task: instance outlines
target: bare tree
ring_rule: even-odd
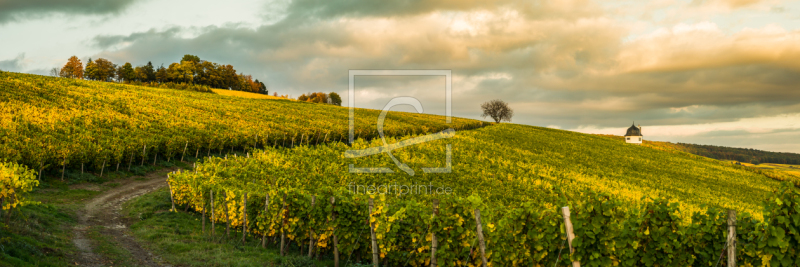
[[[480,117],[484,118],[488,116],[490,117],[498,123],[501,121],[506,121],[510,122],[513,115],[513,110],[509,107],[507,103],[499,99],[495,99],[484,103],[481,106],[483,113]]]
[[[52,68],[50,71],[50,75],[54,77],[58,77],[60,76],[60,72],[58,68]]]

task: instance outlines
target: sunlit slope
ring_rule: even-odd
[[[658,150],[591,135],[545,128],[504,125],[500,127],[492,127],[475,131],[485,136],[502,135],[492,140],[500,146],[518,151],[533,168],[539,166],[552,168],[547,176],[550,181],[563,175],[570,187],[586,188],[613,193],[632,201],[648,196],[670,197],[695,208],[702,204],[724,207],[734,208],[760,214],[761,204],[771,191],[777,187],[778,182],[763,176],[711,159],[665,152]]]
[[[263,99],[288,100],[285,98],[278,97],[267,95],[240,91],[220,89],[211,89],[215,94],[229,96],[258,99]]]
[[[37,170],[41,167],[61,170],[62,163],[79,169],[82,163],[98,168],[104,161],[108,164],[138,162],[143,158],[154,159],[158,152],[158,158],[180,157],[185,148],[189,155],[203,155],[211,151],[241,150],[255,146],[305,144],[346,139],[348,134],[348,108],[335,106],[291,101],[222,96],[216,94],[133,86],[120,84],[5,72],[0,72],[0,144],[0,158],[23,163]],[[434,132],[449,128],[462,129],[481,127],[481,121],[455,118],[448,125],[444,116],[393,112],[388,115],[384,127],[384,133],[390,136],[413,132]],[[357,109],[355,113],[356,137],[377,137],[376,122],[380,111]]]
[[[454,137],[396,149],[392,152],[400,163],[407,164],[414,172],[413,177],[397,167],[387,153],[354,159],[345,157],[345,150],[382,146],[382,141],[358,142],[351,148],[342,144],[317,147],[300,147],[292,149],[269,149],[255,159],[228,159],[232,161],[252,161],[253,170],[262,170],[266,175],[258,175],[252,178],[269,179],[268,184],[306,189],[310,191],[351,190],[351,185],[422,184],[452,188],[456,196],[466,197],[474,194],[493,204],[513,206],[529,200],[539,201],[544,205],[560,205],[558,194],[567,195],[570,202],[579,202],[581,191],[588,190],[606,192],[635,205],[644,197],[664,197],[680,202],[686,212],[699,211],[702,204],[730,208],[760,216],[762,202],[778,182],[758,174],[717,161],[685,154],[676,154],[597,136],[561,130],[511,124],[501,124],[473,130],[458,131]],[[443,174],[424,173],[422,167],[446,167],[446,144],[452,145],[452,172]],[[390,174],[349,173],[349,164],[359,167],[388,167],[395,172]],[[407,195],[403,197],[428,198],[434,197],[427,195]],[[219,163],[221,168],[235,164]]]

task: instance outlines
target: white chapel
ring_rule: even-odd
[[[626,133],[624,137],[627,144],[628,143],[640,145],[642,144],[642,137],[643,139],[641,132],[641,127],[637,127],[634,122],[634,124],[629,128],[628,128]]]

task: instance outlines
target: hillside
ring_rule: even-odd
[[[268,146],[292,146],[298,143],[313,143],[346,139],[348,135],[348,109],[343,107],[270,99],[258,99],[102,82],[4,72],[0,72],[0,141],[0,158],[22,163],[38,171],[40,167],[56,172],[64,168],[86,168],[101,171],[104,164],[128,163],[161,158],[180,158],[186,149],[188,156],[203,155]],[[390,113],[386,118],[384,133],[389,136],[440,131],[449,128],[458,130],[481,127],[483,122],[454,117],[449,125],[443,116],[405,113]],[[376,110],[357,109],[355,113],[355,135],[361,138],[373,138],[378,136],[375,125],[380,112]]]
[[[627,145],[620,141],[592,135],[520,125],[504,124],[476,130],[464,130],[482,126],[479,121],[454,118],[452,126],[446,124],[441,116],[397,112],[388,114],[384,133],[392,137],[434,132],[450,127],[457,129],[456,137],[394,150],[395,157],[416,169],[415,177],[397,169],[385,154],[356,159],[345,159],[342,155],[346,147],[336,143],[347,138],[347,109],[342,107],[287,101],[229,96],[2,72],[0,76],[0,120],[2,127],[0,157],[25,164],[35,169],[41,164],[57,171],[65,161],[71,168],[80,168],[82,163],[95,170],[102,168],[102,164],[126,163],[163,158],[180,158],[186,146],[190,156],[207,154],[213,151],[223,154],[231,151],[265,147],[271,163],[263,165],[287,176],[279,178],[289,184],[305,187],[342,186],[350,182],[363,184],[395,182],[428,182],[453,188],[459,196],[478,195],[488,200],[504,204],[534,199],[551,200],[556,193],[552,188],[557,184],[566,193],[581,189],[607,192],[634,204],[646,196],[670,197],[681,202],[688,210],[694,211],[704,204],[737,209],[759,214],[760,203],[777,182],[762,175],[713,160],[646,147]],[[376,137],[375,120],[379,111],[358,109],[356,113],[357,138]],[[453,143],[453,172],[448,174],[423,174],[421,167],[445,166],[444,148],[446,143]],[[394,168],[395,174],[347,175],[349,163],[368,166],[384,166]],[[329,146],[285,148],[312,143],[334,142]],[[372,140],[372,147],[381,144],[380,139]],[[274,159],[286,160],[278,165]]]
[[[153,88],[0,72],[0,142],[0,158],[48,169],[44,183],[65,184],[54,180],[63,168],[84,169],[96,173],[117,163],[127,164],[181,158],[188,147],[187,159],[197,162],[195,169],[169,175],[169,191],[160,191],[158,197],[148,197],[151,208],[143,208],[138,229],[178,229],[171,220],[166,228],[162,219],[183,216],[182,222],[199,227],[192,214],[164,212],[172,199],[185,210],[205,211],[209,192],[217,192],[215,219],[218,229],[225,220],[233,228],[242,227],[246,213],[249,233],[256,237],[276,239],[282,231],[303,248],[314,231],[336,226],[342,251],[369,256],[364,229],[367,198],[360,186],[429,185],[452,194],[388,194],[375,198],[380,241],[391,256],[389,262],[399,265],[409,257],[403,250],[415,250],[413,265],[424,265],[430,248],[415,242],[426,239],[428,229],[440,237],[443,262],[468,253],[474,238],[473,209],[481,209],[493,262],[504,264],[535,249],[539,259],[530,260],[550,264],[568,259],[556,256],[562,243],[561,215],[554,211],[563,206],[572,207],[577,231],[585,236],[589,223],[603,225],[601,232],[611,238],[633,223],[639,236],[658,231],[686,234],[681,239],[723,232],[705,224],[725,221],[717,207],[752,214],[754,219],[766,221],[763,204],[782,180],[799,181],[765,171],[694,155],[657,143],[635,146],[613,138],[540,127],[511,124],[489,124],[455,117],[450,125],[440,116],[395,112],[387,115],[386,144],[377,136],[375,121],[379,111],[359,109],[356,113],[357,140],[351,147],[342,142],[347,136],[347,109],[330,105]],[[380,149],[453,127],[454,136],[393,149],[391,159],[387,153],[355,158],[349,150]],[[651,211],[658,206],[661,223],[672,228],[651,228],[647,221],[637,221],[642,211]],[[752,237],[761,232],[743,213],[743,234]],[[322,234],[319,241],[324,253],[331,253],[330,235]],[[693,239],[691,249],[707,249],[715,253],[720,250]],[[325,201],[310,206],[312,195],[321,199],[336,198],[336,206]],[[352,172],[350,166],[383,171],[375,174]],[[431,204],[441,202],[440,216],[431,217]],[[426,168],[452,168],[444,173],[425,172]],[[53,188],[33,192],[36,200]],[[656,198],[663,198],[677,204],[673,209]],[[634,244],[634,253],[647,253],[647,249]],[[761,253],[750,247],[747,251],[760,260]],[[181,169],[188,169],[192,163],[175,162]],[[86,190],[63,190],[64,195]],[[640,242],[634,238],[624,237],[625,242]],[[705,256],[702,262],[713,262],[714,258]],[[523,236],[537,237],[519,241]]]
[[[246,98],[263,99],[283,100],[287,100],[289,99],[278,97],[268,95],[242,91],[231,90],[219,89],[211,89],[211,91],[219,95],[232,96],[234,96]]]
[[[393,150],[393,154],[399,162],[406,164],[416,173],[412,177],[396,166],[388,155],[383,154],[354,159],[344,157],[347,150],[381,146],[380,140],[358,142],[351,148],[342,144],[333,144],[314,147],[270,148],[250,159],[241,158],[201,164],[200,170],[210,176],[225,177],[230,171],[246,173],[265,173],[251,177],[273,186],[302,189],[314,193],[342,190],[352,190],[351,185],[402,185],[423,184],[452,189],[455,197],[480,196],[485,202],[507,206],[515,206],[527,201],[534,201],[545,207],[553,207],[559,203],[559,195],[567,196],[568,202],[580,201],[585,190],[607,193],[630,204],[640,204],[645,197],[664,197],[680,203],[683,212],[700,212],[702,205],[735,209],[760,216],[762,202],[779,183],[762,175],[715,160],[632,145],[602,137],[574,132],[513,124],[501,124],[474,130],[458,131],[453,139],[444,139]],[[422,167],[446,167],[445,149],[448,143],[452,145],[452,173],[423,173]],[[359,167],[386,167],[394,170],[393,174],[353,174],[348,171],[349,164]],[[451,196],[415,195],[410,198],[431,199]],[[233,179],[251,179],[246,175]],[[403,199],[410,196],[396,196]],[[388,140],[392,143],[401,140]]]
[[[574,260],[578,257],[589,266],[611,266],[613,262],[627,262],[619,266],[645,266],[640,259],[655,254],[663,258],[649,262],[668,262],[664,266],[713,266],[725,241],[725,208],[737,211],[737,234],[744,244],[738,249],[743,263],[759,266],[771,256],[782,255],[773,241],[755,241],[782,238],[786,220],[800,199],[793,188],[743,167],[678,151],[665,151],[598,136],[546,128],[509,124],[498,124],[478,129],[459,131],[452,137],[394,149],[392,159],[386,153],[358,158],[347,157],[360,149],[375,150],[415,140],[419,135],[387,140],[357,141],[352,147],[339,143],[289,148],[267,148],[248,157],[212,158],[199,164],[195,170],[175,173],[168,178],[175,205],[206,212],[209,201],[235,211],[212,209],[211,215],[236,227],[251,229],[253,236],[267,239],[287,238],[303,245],[315,243],[322,254],[344,253],[369,257],[370,235],[365,220],[375,227],[372,237],[380,246],[380,258],[389,266],[429,266],[434,245],[436,258],[444,262],[467,261],[476,266],[481,259],[465,257],[475,250],[475,217],[479,215],[484,225],[488,261],[497,266],[537,266],[568,265],[559,255],[565,241],[561,207],[568,207],[576,233]],[[424,168],[446,167],[450,158],[451,172],[426,173]],[[353,166],[382,173],[363,173],[364,169],[353,171]],[[334,228],[337,240],[332,242],[329,234]],[[318,241],[313,236],[321,231]],[[166,244],[167,238],[156,240]]]

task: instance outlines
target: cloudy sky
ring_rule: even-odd
[[[84,59],[103,57],[117,63],[169,65],[189,53],[217,63],[231,64],[267,84],[271,92],[296,96],[309,91],[335,91],[347,96],[349,69],[452,69],[452,112],[457,117],[480,118],[479,103],[496,97],[510,103],[516,114],[512,122],[593,133],[620,134],[634,121],[642,126],[645,139],[732,146],[800,153],[800,1],[762,0],[550,1],[483,1],[479,0],[405,1],[303,0],[289,1],[107,0],[0,0],[0,70],[45,74],[53,67],[61,67],[72,54]],[[440,77],[375,77],[356,77],[356,107],[381,108],[394,96],[414,96],[422,101],[426,113],[444,114],[444,79]]]

